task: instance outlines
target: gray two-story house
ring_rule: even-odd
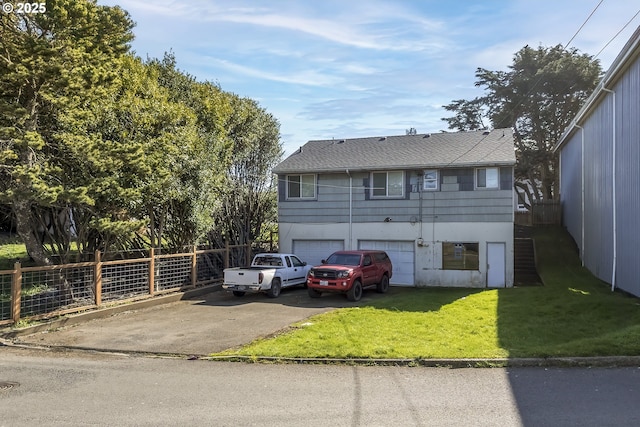
[[[513,286],[513,250],[514,208],[513,188],[515,157],[512,129],[497,129],[492,131],[445,133],[309,141],[277,166],[273,171],[278,177],[279,242],[281,251],[295,253],[302,259],[315,265],[336,250],[349,249],[384,249],[393,261],[392,284],[410,286],[504,287]]]

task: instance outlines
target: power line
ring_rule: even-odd
[[[599,7],[603,2],[605,0],[600,0],[600,1],[592,11],[583,23],[576,32],[571,38],[571,39],[563,46],[568,47],[575,38],[581,31],[583,28],[591,18]]]
[[[634,19],[640,14],[640,10],[638,10],[632,18],[614,35],[604,46],[594,57],[594,59],[598,57],[609,45],[614,40],[619,36]]]

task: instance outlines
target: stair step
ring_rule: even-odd
[[[515,238],[514,243],[514,283],[517,285],[540,285],[542,282],[537,272],[537,269],[535,263],[535,252],[532,239]]]

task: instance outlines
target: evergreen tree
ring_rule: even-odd
[[[46,3],[46,12],[41,14],[3,14],[0,18],[0,180],[0,196],[11,205],[15,217],[17,232],[25,244],[31,257],[39,264],[52,263],[43,248],[34,214],[41,208],[62,208],[73,202],[91,204],[86,185],[67,186],[63,168],[71,161],[67,141],[61,137],[60,131],[86,119],[88,107],[105,95],[118,76],[119,58],[128,51],[133,24],[126,12],[117,7],[98,6],[94,0],[51,0]],[[81,141],[83,135],[76,135],[75,146]]]
[[[485,127],[481,118],[486,117],[495,128],[513,127],[517,151],[516,180],[528,180],[536,190],[530,193],[528,186],[520,184],[522,189],[527,192],[530,201],[557,198],[558,178],[557,157],[551,152],[554,145],[598,83],[602,74],[599,61],[574,49],[566,49],[559,45],[554,47],[540,47],[536,49],[526,46],[516,53],[508,71],[494,71],[478,68],[476,72],[476,86],[485,88],[486,94],[473,100],[457,100],[443,108],[456,113],[455,117],[445,118],[451,129],[464,130],[480,129]]]

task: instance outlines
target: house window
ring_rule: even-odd
[[[433,191],[438,190],[438,170],[426,170],[424,172],[423,185],[423,189],[427,191]]]
[[[391,198],[404,196],[404,171],[391,171],[389,172],[372,172],[372,183],[373,181],[372,194],[373,197],[387,197]]]
[[[300,199],[302,198],[311,199],[316,197],[315,190],[315,175],[311,174],[307,174],[303,175],[287,175],[287,199]]]
[[[479,270],[479,243],[442,242],[442,260],[443,270]]]
[[[499,168],[477,168],[476,171],[476,188],[483,189],[499,189]]]

